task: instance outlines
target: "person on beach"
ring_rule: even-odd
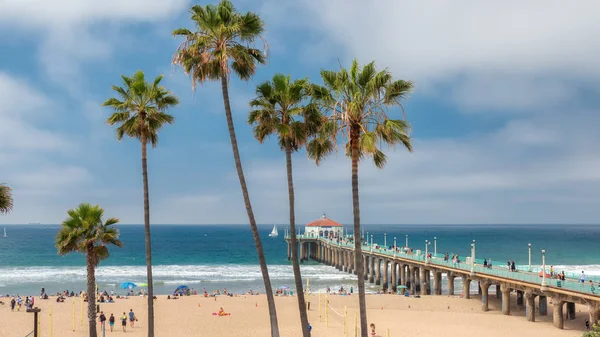
[[[125,312],[123,312],[123,316],[121,317],[122,327],[123,332],[126,332],[127,318],[127,316]]]
[[[373,323],[371,323],[370,326],[370,335],[374,337],[375,336],[376,336],[375,328],[375,324]]]
[[[113,314],[111,313],[109,320],[110,330],[112,333],[113,331],[113,330],[115,322],[115,318]]]
[[[595,288],[592,280],[589,281],[590,285],[590,290],[592,294],[595,294]]]
[[[580,281],[583,285],[585,282],[585,275],[583,270],[580,278]]]
[[[130,309],[129,315],[129,319],[131,328],[135,327],[134,326],[134,322],[138,320],[137,319],[132,309]]]
[[[106,317],[103,313],[103,311],[100,312],[99,320],[100,324],[100,328],[103,329],[105,328]]]
[[[554,272],[553,265],[551,265],[550,270],[550,275],[551,277],[554,276]]]
[[[14,310],[16,304],[16,301],[14,297],[11,300],[10,304],[11,306],[11,311],[15,311]]]

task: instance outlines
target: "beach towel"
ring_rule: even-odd
[[[212,315],[215,316],[229,316],[232,314],[230,313],[224,313],[220,315],[216,312],[213,312]]]

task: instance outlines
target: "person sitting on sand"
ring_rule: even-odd
[[[226,313],[222,307],[221,306],[217,314],[219,316],[229,316],[230,314],[231,313]]]

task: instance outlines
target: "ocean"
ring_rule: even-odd
[[[408,234],[409,245],[415,249],[425,250],[425,240],[436,241],[438,253],[457,253],[464,257],[469,255],[472,240],[476,240],[476,258],[492,258],[495,265],[505,264],[507,260],[514,260],[519,266],[528,264],[528,243],[532,243],[532,265],[541,266],[541,249],[546,249],[546,264],[555,266],[553,270],[580,273],[582,269],[589,275],[600,275],[600,225],[375,225],[363,225],[365,233],[373,234],[373,241],[383,245],[385,232],[388,246],[392,244],[396,235],[398,245],[403,245]],[[170,294],[179,284],[200,290],[205,288],[209,291],[226,288],[232,292],[264,291],[253,239],[248,225],[152,225],[153,271],[156,294]],[[49,294],[65,290],[82,291],[86,286],[85,257],[78,252],[59,257],[54,244],[54,238],[60,227],[56,225],[6,225],[7,237],[0,236],[0,294],[38,294],[43,286]],[[119,284],[126,281],[137,283],[146,282],[144,232],[142,225],[119,225],[124,248],[109,247],[112,255],[97,268],[97,283],[100,290],[121,292]],[[276,239],[268,237],[273,225],[261,225],[259,228],[273,286],[294,286],[291,262],[287,260],[287,247],[283,238],[284,226],[278,226],[280,234]],[[302,264],[303,279],[309,278],[311,290],[356,286],[356,277],[339,271],[334,268],[310,261]],[[429,249],[433,252],[433,243]]]

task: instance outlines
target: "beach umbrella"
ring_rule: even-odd
[[[189,287],[185,285],[181,285],[179,286],[175,289],[174,293],[176,293],[180,291],[185,291],[189,290]]]
[[[137,286],[140,287],[144,287],[149,285],[146,283],[138,283]]]
[[[401,285],[397,287],[400,289],[405,289],[408,287],[404,285]]]
[[[284,290],[290,289],[286,286],[281,286],[277,288]]]
[[[132,289],[136,287],[136,286],[137,285],[132,282],[124,282],[120,284],[121,288],[126,289]]]

